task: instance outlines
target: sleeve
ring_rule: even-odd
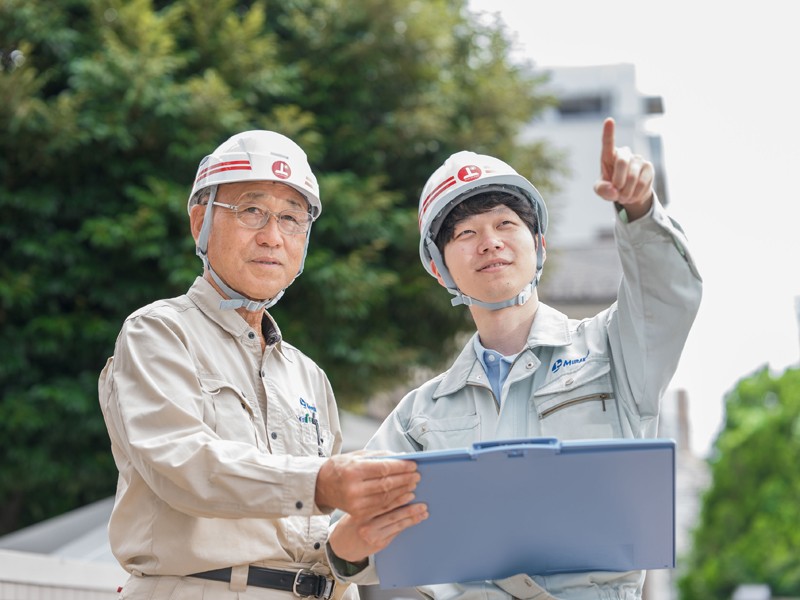
[[[417,390],[411,392],[401,401],[384,421],[377,431],[365,446],[366,450],[383,450],[400,453],[417,452],[422,449],[407,435],[407,424],[408,418],[405,412],[410,409]],[[357,566],[338,557],[331,548],[330,544],[326,544],[326,552],[332,573],[341,582],[363,585],[379,584],[374,555],[369,556],[367,566]],[[328,538],[343,514],[341,510],[335,510],[332,515]]]
[[[689,251],[686,237],[678,224],[669,216],[655,197],[649,214],[629,223],[625,222],[624,213],[617,220],[615,233],[623,274],[616,305],[607,314],[607,331],[613,360],[616,385],[626,410],[634,411],[645,430],[633,433],[653,435],[661,397],[673,376],[690,329],[698,310],[702,292],[702,280]],[[649,431],[646,423],[654,424]]]
[[[223,518],[305,516],[320,513],[314,501],[317,474],[325,457],[274,455],[260,450],[253,444],[221,438],[203,419],[204,404],[200,384],[192,356],[180,328],[162,318],[151,316],[138,316],[127,320],[118,339],[114,355],[101,376],[99,386],[100,402],[112,444],[130,465],[121,478],[141,477],[154,494],[174,509],[196,517]]]
[[[374,554],[368,557],[368,562],[366,566],[360,566],[346,561],[338,557],[331,548],[330,543],[326,543],[326,554],[331,571],[334,576],[339,582],[360,585],[374,585],[379,584]],[[335,527],[338,520],[342,515],[341,511],[336,510],[333,515],[328,538]]]
[[[411,401],[416,391],[409,394],[404,400],[400,402],[384,421],[366,445],[364,449],[389,451],[399,453],[419,452],[423,449],[417,442],[412,439],[408,433],[408,428],[409,417],[404,412],[411,407]]]

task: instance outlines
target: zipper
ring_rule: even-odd
[[[540,413],[539,418],[541,420],[562,409],[579,404],[591,401],[598,401],[602,402],[602,409],[604,413],[606,410],[606,401],[612,398],[612,394],[603,392],[595,394],[587,395],[571,399],[562,403],[556,405]]]

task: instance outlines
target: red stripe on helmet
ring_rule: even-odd
[[[446,190],[456,184],[455,177],[451,176],[438,185],[424,200],[420,212],[419,220],[421,225],[422,219],[430,204],[433,200]]]
[[[235,161],[228,161],[219,163],[209,167],[199,172],[197,177],[196,182],[201,180],[209,175],[224,171],[237,170],[251,170],[251,163],[247,160],[239,160]]]

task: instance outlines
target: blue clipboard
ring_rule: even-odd
[[[421,478],[414,501],[428,504],[429,519],[400,533],[388,547],[376,554],[375,560],[381,588],[499,579],[522,573],[537,575],[585,571],[621,571],[675,567],[675,441],[663,439],[559,441],[552,437],[475,443],[472,448],[405,454],[393,457],[417,461]]]

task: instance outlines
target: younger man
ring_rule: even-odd
[[[624,271],[617,302],[591,319],[574,320],[538,301],[537,285],[545,258],[546,207],[537,189],[508,165],[495,158],[463,151],[453,155],[429,179],[420,198],[421,256],[423,265],[455,297],[451,303],[467,305],[478,330],[449,369],[405,396],[366,447],[402,452],[468,447],[478,441],[531,437],[554,437],[560,440],[602,438],[643,438],[656,436],[660,399],[671,379],[701,299],[701,282],[680,227],[668,217],[653,192],[654,167],[639,156],[614,146],[614,120],[605,120],[601,156],[601,178],[595,185],[596,193],[616,206],[616,242]],[[426,597],[484,599],[525,598],[579,600],[641,597],[644,572],[574,573],[544,576],[523,573],[501,580],[425,586],[419,589]],[[344,514],[331,533],[328,550],[338,577],[362,584],[378,582],[371,556],[390,543],[398,532],[416,523],[407,507],[366,520]],[[502,510],[502,498],[498,498],[497,510]]]

